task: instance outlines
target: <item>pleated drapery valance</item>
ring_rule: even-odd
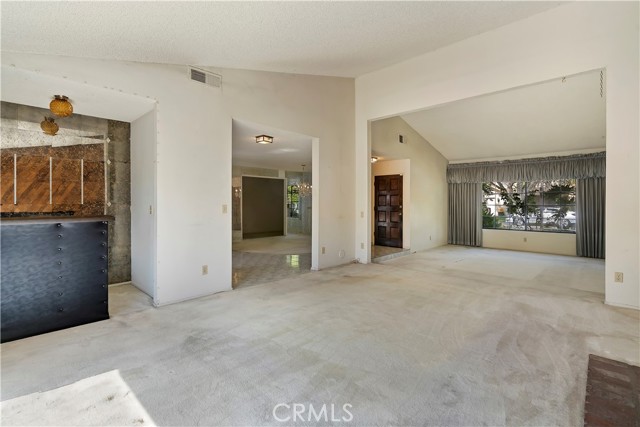
[[[453,164],[447,166],[447,183],[472,183],[495,182],[526,182],[544,180],[597,178],[606,177],[606,152],[599,152],[590,154],[555,157],[538,158],[492,162],[488,162]]]

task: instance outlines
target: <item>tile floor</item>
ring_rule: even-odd
[[[232,255],[233,281],[233,289],[265,283],[292,277],[309,272],[311,267],[311,236],[299,235],[282,236],[253,239],[247,239],[240,242],[234,242]]]
[[[237,288],[271,282],[291,277],[309,272],[311,267],[311,254],[292,254],[288,255],[257,253],[253,253],[233,251],[232,255],[233,273],[233,289]]]
[[[373,245],[372,255],[372,259],[378,258],[389,255],[402,252],[406,249],[400,248],[381,246],[376,246],[378,245],[374,246]]]

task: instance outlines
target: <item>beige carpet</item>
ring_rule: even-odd
[[[342,407],[350,403],[353,421],[332,424],[346,426],[480,426],[582,426],[589,353],[637,365],[640,357],[640,312],[604,305],[604,262],[597,260],[462,247],[443,247],[376,264],[352,264],[155,309],[117,310],[110,320],[2,344],[2,397],[8,399],[55,388],[116,369],[149,415],[159,425],[262,426],[307,425],[316,423],[277,422],[272,413],[279,403]],[[87,406],[82,400],[69,407],[49,406],[58,420],[73,416]],[[22,407],[32,420],[43,416],[42,406]],[[57,424],[53,418],[41,418],[43,426]],[[98,401],[107,397],[102,392],[94,397]]]
[[[265,238],[247,239],[237,242],[233,242],[233,250],[242,252],[276,254],[284,255],[297,254],[307,254],[311,253],[311,235],[290,234],[286,236],[267,237]]]
[[[136,398],[136,396],[123,380],[117,370],[84,379],[68,385],[48,391],[34,393],[1,402],[1,425],[6,426],[155,426],[154,422]]]

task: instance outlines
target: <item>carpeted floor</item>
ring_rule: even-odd
[[[156,425],[137,400],[134,394],[122,379],[117,370],[78,381],[72,384],[48,391],[34,393],[2,402],[1,407],[1,424],[6,426],[10,425],[29,426],[152,426]]]
[[[2,345],[2,400],[63,386],[117,369],[124,382],[157,425],[308,425],[308,422],[278,422],[272,413],[277,404],[340,408],[349,403],[352,422],[317,423],[359,426],[418,425],[476,426],[481,425],[582,425],[588,355],[594,354],[638,365],[640,338],[640,312],[603,305],[604,263],[598,260],[460,247],[444,247],[399,258],[380,264],[353,264],[155,309],[116,310],[113,319]],[[62,417],[78,408],[48,407]],[[287,406],[280,406],[279,418],[287,417]],[[97,408],[93,420],[102,417]]]

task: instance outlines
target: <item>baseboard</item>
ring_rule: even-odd
[[[124,281],[126,282],[122,282],[111,284],[110,284],[107,286],[112,287],[119,286],[132,284],[132,282],[130,281]]]
[[[613,303],[605,300],[605,305],[609,305],[611,306],[623,308],[632,309],[639,311],[640,311],[640,307],[636,306],[629,305],[625,304]]]
[[[147,292],[137,285],[133,281],[129,283],[134,287],[141,292],[146,295],[151,299],[152,303],[153,306],[153,296],[151,295]]]
[[[179,303],[196,299],[217,294],[224,292],[232,291],[234,289],[231,288],[218,291],[210,292],[202,294],[196,295],[182,299],[165,302],[157,303],[154,300],[153,305],[156,307],[161,307],[165,306]]]

